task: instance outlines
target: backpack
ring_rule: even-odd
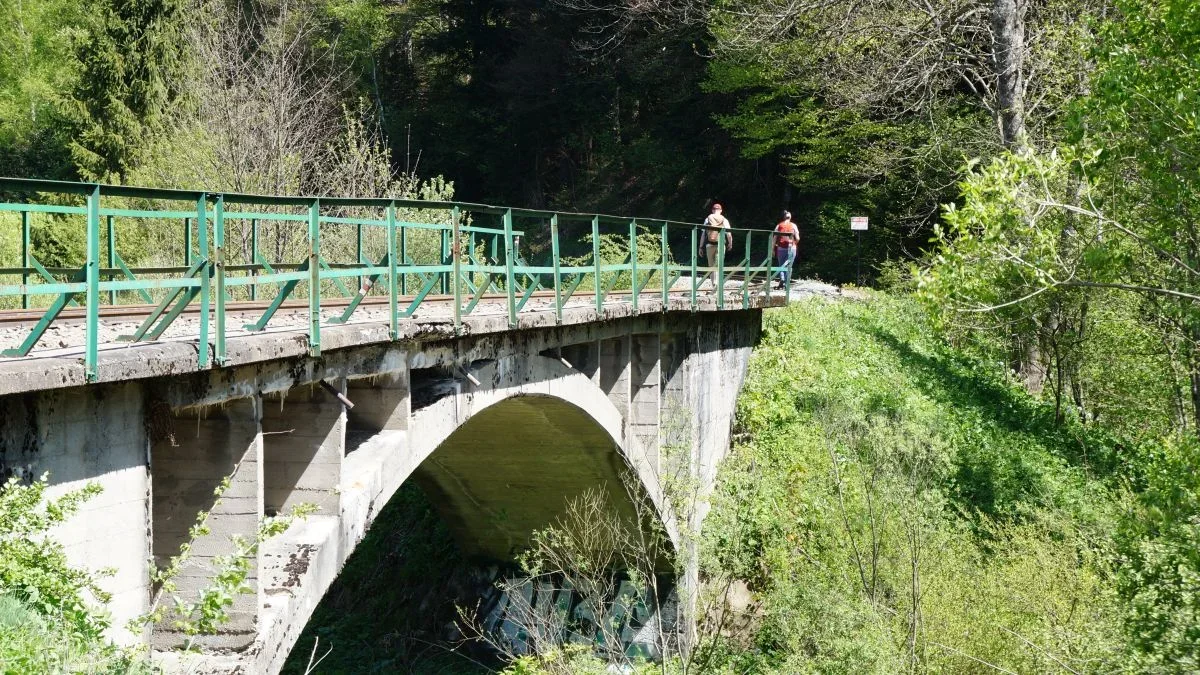
[[[774,231],[776,235],[775,246],[778,248],[790,248],[798,245],[798,228],[792,223],[786,223],[782,222],[776,226]]]
[[[727,220],[722,216],[714,214],[705,220],[715,227],[727,227]],[[707,242],[713,244],[718,243],[719,230],[714,228],[715,229],[708,229],[706,233]]]

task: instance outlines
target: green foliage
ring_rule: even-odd
[[[171,105],[175,102],[184,53],[181,26],[184,5],[177,0],[106,0],[93,4],[87,16],[87,31],[79,46],[80,77],[75,94],[81,126],[77,141],[71,145],[72,153],[83,174],[95,180],[108,180],[125,175],[137,162],[139,149],[165,127]]]
[[[454,199],[454,183],[438,175],[423,180],[416,175],[397,172],[384,141],[368,121],[368,110],[360,101],[357,107],[341,110],[340,125],[328,130],[331,135],[324,140],[321,161],[313,165],[288,161],[248,161],[243,165],[234,165],[230,156],[217,150],[217,146],[236,146],[236,140],[227,136],[227,130],[205,122],[202,115],[177,128],[175,134],[151,144],[143,163],[130,174],[130,182],[194,189],[226,189],[270,192],[273,183],[293,186],[297,192],[345,196],[388,197],[442,201]],[[180,265],[184,259],[184,242],[179,221],[140,222],[135,230],[118,232],[121,253],[132,266]],[[302,261],[307,255],[306,224],[263,222],[259,222],[259,253],[272,263]],[[327,225],[322,228],[322,256],[333,262],[352,262],[357,260],[356,227]],[[441,233],[434,230],[409,228],[404,245],[412,264],[437,264],[441,262]],[[226,220],[229,247],[225,250],[231,264],[251,264],[252,225],[248,219]],[[381,227],[365,227],[363,231],[363,257],[378,262],[387,250],[386,230]],[[447,210],[399,208],[396,215],[399,222],[450,224]],[[331,215],[383,219],[382,209],[345,209]],[[407,279],[410,288],[419,288],[423,280],[412,274]],[[246,206],[241,211],[281,211],[265,207]],[[235,289],[231,293],[248,293],[248,289]]]
[[[1157,0],[1150,2],[1120,1],[1116,4],[1122,15],[1102,30],[1092,93],[1080,101],[1076,133],[1086,145],[1097,149],[1099,163],[1110,181],[1119,177],[1123,184],[1111,184],[1108,196],[1114,210],[1143,229],[1150,241],[1170,251],[1192,242],[1194,235],[1186,228],[1200,211],[1200,196],[1195,189],[1200,180],[1200,96],[1194,85],[1200,73],[1200,7],[1187,0]]]
[[[1127,339],[1143,344],[1153,355],[1148,365],[1129,359],[1133,372],[1157,371],[1170,393],[1153,397],[1157,414],[1142,431],[1152,438],[1167,408],[1176,428],[1195,427],[1200,416],[1197,398],[1180,393],[1197,379],[1198,314],[1195,305],[1200,242],[1193,225],[1200,210],[1200,144],[1194,87],[1200,68],[1194,56],[1200,46],[1195,3],[1165,0],[1153,3],[1118,3],[1122,12],[1101,29],[1090,93],[1073,106],[1073,144],[1052,152],[1000,157],[975,168],[961,184],[961,205],[946,207],[945,226],[934,231],[939,250],[920,280],[922,296],[947,319],[1029,336],[1058,352],[1059,389],[1064,379],[1076,378],[1075,404],[1087,415],[1087,402],[1081,394],[1089,358],[1109,356],[1088,343],[1097,335],[1109,350]],[[1137,301],[1117,300],[1122,311],[1088,316],[1089,309],[1111,302],[1116,293],[1132,294]],[[1122,395],[1101,378],[1096,387],[1117,398]],[[1063,341],[1053,334],[1066,324],[1071,340]],[[1137,384],[1136,392],[1154,392],[1154,388]],[[1099,400],[1109,411],[1119,407]]]
[[[638,226],[636,234],[637,242],[638,284],[644,288],[661,288],[662,242],[661,231],[644,226]],[[631,259],[630,237],[626,235],[602,232],[599,238],[600,265],[618,265],[629,264]],[[601,272],[601,287],[617,290],[630,290],[633,278],[631,271]],[[594,253],[575,256],[563,255],[561,267],[590,267],[595,264]],[[596,288],[594,273],[584,273],[584,278],[579,282],[577,293],[592,291]],[[593,237],[590,232],[581,237],[580,244],[587,248],[592,248]],[[673,259],[668,249],[668,264],[675,264]],[[574,282],[568,276],[563,283],[568,286]]]
[[[0,27],[0,166],[0,175],[70,178],[73,173],[67,147],[70,139],[71,119],[70,92],[77,81],[80,68],[73,52],[73,45],[83,32],[79,24],[85,13],[84,5],[68,0],[26,0],[2,4],[5,20]]]
[[[46,500],[47,481],[44,477],[29,485],[22,485],[16,477],[8,479],[0,493],[0,591],[8,594],[45,616],[60,618],[76,636],[90,640],[98,640],[108,623],[89,603],[89,595],[104,603],[108,598],[89,573],[73,568],[68,564],[61,545],[48,536],[52,528],[74,515],[84,501],[101,493],[100,485],[92,484],[54,499]]]
[[[741,440],[721,470],[714,507],[704,527],[704,569],[746,580],[762,604],[758,624],[738,647],[727,639],[712,639],[701,657],[709,669],[734,668],[739,672],[897,672],[902,670],[976,672],[981,661],[1016,672],[1054,671],[1062,663],[1075,670],[1098,670],[1121,661],[1120,609],[1112,590],[1111,541],[1117,519],[1115,489],[1089,477],[1097,457],[1109,454],[1109,440],[1076,427],[1065,433],[1056,426],[1053,408],[1027,395],[998,368],[941,345],[914,303],[878,295],[866,304],[805,303],[767,314],[764,339],[755,354],[739,406],[736,432]]]
[[[342,57],[359,69],[363,78],[370,82],[375,93],[374,99],[378,100],[379,88],[376,57],[388,41],[396,37],[391,19],[397,8],[372,0],[331,0],[320,4],[320,10],[327,15],[326,33],[321,40],[335,40]],[[320,46],[334,46],[327,43]]]
[[[938,253],[917,274],[917,292],[947,335],[962,342],[982,343],[997,336],[1016,336],[1040,349],[1052,395],[1062,398],[1070,388],[1077,415],[1137,438],[1155,438],[1187,424],[1185,388],[1191,341],[1178,318],[1191,310],[1161,284],[1164,270],[1154,268],[1146,256],[1159,256],[1146,249],[1147,230],[1135,231],[1099,212],[1088,202],[1103,195],[1098,181],[1086,179],[1094,159],[1075,160],[1067,153],[1005,155],[974,169],[961,184],[963,204],[946,206],[943,224],[934,227]],[[1058,417],[1065,417],[1059,400]]]
[[[97,674],[128,675],[145,670],[141,665],[130,661],[118,651],[110,647],[101,648],[95,642],[73,634],[58,622],[49,621],[17,599],[9,595],[0,594],[0,672],[8,674],[28,673]]]
[[[176,578],[192,555],[192,547],[199,538],[213,535],[207,523],[211,513],[221,502],[222,497],[231,485],[232,475],[224,478],[214,490],[215,501],[209,510],[198,513],[178,554],[173,556],[165,567],[152,570],[150,580],[158,588],[149,611],[130,622],[130,631],[137,631],[141,626],[162,621],[166,613],[161,600],[168,598],[172,605],[171,624],[186,636],[185,650],[191,650],[195,637],[215,634],[221,625],[229,621],[228,609],[233,605],[237,595],[254,593],[254,588],[247,581],[255,565],[261,545],[270,538],[280,535],[296,520],[302,520],[316,511],[318,507],[309,503],[299,503],[287,514],[262,519],[254,538],[232,535],[233,552],[213,557],[211,563],[213,572],[210,582],[194,597],[179,594]]]
[[[1165,442],[1149,451],[1140,464],[1145,483],[1124,522],[1118,542],[1122,561],[1117,577],[1118,588],[1129,607],[1127,625],[1139,668],[1148,672],[1189,672],[1200,668],[1200,532],[1200,482],[1196,470],[1200,457],[1200,441],[1191,437]]]
[[[1195,82],[1200,75],[1200,10],[1192,1],[1163,0],[1149,3],[1117,2],[1118,13],[1100,29],[1090,93],[1073,106],[1072,145],[1051,153],[1002,157],[974,170],[962,184],[962,204],[947,210],[937,255],[920,276],[920,293],[954,335],[956,323],[992,331],[1056,333],[1061,307],[1080,307],[1066,377],[1074,381],[1075,405],[1092,430],[1106,429],[1129,438],[1117,454],[1094,464],[1111,482],[1125,482],[1134,491],[1116,534],[1117,571],[1115,588],[1126,607],[1124,629],[1134,667],[1151,673],[1196,670],[1200,545],[1195,474],[1200,340],[1196,269],[1200,244],[1194,225],[1200,206],[1200,130]]]
[[[247,581],[256,563],[261,545],[269,539],[283,533],[295,520],[302,520],[317,510],[315,505],[304,503],[296,505],[288,515],[264,518],[254,538],[232,535],[233,552],[212,558],[214,572],[210,582],[194,600],[177,595],[173,596],[173,625],[191,639],[198,636],[216,634],[221,625],[229,621],[228,611],[238,595],[254,593],[255,589]],[[170,575],[159,575],[158,581],[173,591],[174,585]],[[188,557],[186,552],[172,560],[170,571],[177,571],[180,563]],[[202,534],[208,534],[206,525],[200,524]],[[202,514],[202,521],[207,521],[207,514]],[[190,542],[184,544],[190,552]]]
[[[121,651],[104,638],[103,632],[109,625],[108,618],[94,602],[105,603],[110,596],[99,588],[95,575],[68,565],[62,545],[53,538],[53,529],[74,515],[85,501],[99,494],[100,488],[96,483],[51,499],[47,497],[48,482],[45,476],[26,486],[15,477],[0,486],[0,673],[96,673],[128,674],[147,670],[147,666],[139,656]]]

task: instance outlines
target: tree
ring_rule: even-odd
[[[1068,289],[1106,290],[1137,294],[1146,320],[1162,331],[1164,351],[1188,381],[1193,429],[1200,428],[1200,235],[1195,222],[1200,209],[1200,139],[1194,83],[1200,75],[1200,33],[1197,8],[1185,0],[1162,0],[1148,5],[1122,0],[1117,6],[1123,13],[1103,31],[1091,93],[1077,105],[1074,145],[1050,154],[1025,153],[1002,157],[973,173],[963,184],[962,207],[948,207],[943,228],[936,229],[941,251],[920,281],[927,298],[949,309],[1001,317],[1013,312],[1036,314],[1035,305]]]
[[[80,4],[59,0],[27,0],[3,4],[6,20],[0,27],[0,174],[64,179],[73,178],[74,172],[68,149],[72,114],[70,95],[78,79],[79,65],[71,46],[81,32],[78,26],[82,12]]]
[[[119,180],[136,164],[145,142],[163,129],[171,106],[178,98],[184,58],[181,24],[184,16],[182,0],[104,0],[92,6],[85,36],[77,50],[82,72],[75,92],[80,127],[77,140],[71,146],[72,154],[84,177],[96,180]]]

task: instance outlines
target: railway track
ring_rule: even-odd
[[[146,318],[156,306],[142,303],[125,305],[102,305],[99,309],[99,319],[104,320],[125,320],[132,321]],[[28,309],[0,310],[0,326],[18,326],[37,323],[45,315],[45,309]],[[225,303],[225,312],[240,314],[260,312],[268,308],[270,301],[238,301]],[[86,320],[86,309],[82,306],[65,308],[55,321],[72,323]],[[285,301],[279,308],[280,312],[308,311],[308,300]],[[322,298],[321,308],[345,308],[353,299],[349,297]],[[386,306],[389,300],[387,296],[368,296],[360,303],[360,307],[373,306]],[[430,302],[440,304],[451,303],[455,298],[451,295],[428,295],[423,299],[422,304]],[[482,296],[480,302],[507,302],[507,295],[502,293],[489,293]],[[199,315],[200,307],[198,301],[183,309],[183,316]],[[533,292],[532,298],[552,299],[556,296],[551,289]],[[613,290],[606,293],[606,298],[631,296],[630,290]],[[573,301],[593,301],[590,293],[576,292]],[[642,291],[641,297],[660,297],[661,290]],[[671,294],[677,296],[688,291],[672,290]],[[412,301],[412,296],[403,296],[402,300]]]

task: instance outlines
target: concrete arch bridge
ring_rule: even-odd
[[[220,633],[202,638],[204,667],[216,672],[276,673],[318,602],[384,505],[404,481],[418,479],[466,553],[507,561],[573,497],[602,485],[634,516],[620,479],[628,470],[674,542],[680,527],[662,488],[670,476],[688,475],[707,491],[728,448],[734,405],[765,307],[784,304],[788,295],[753,286],[755,269],[765,277],[771,266],[704,269],[695,260],[696,226],[690,225],[691,262],[674,263],[664,237],[661,260],[638,269],[637,226],[625,224],[631,255],[622,263],[586,262],[572,273],[557,256],[559,214],[550,214],[552,265],[525,266],[515,253],[514,210],[474,205],[412,205],[449,212],[453,222],[406,223],[445,232],[447,261],[363,263],[341,267],[323,263],[316,241],[326,225],[379,225],[380,217],[326,215],[328,202],[110,188],[120,206],[106,206],[104,186],[57,186],[83,200],[53,205],[27,199],[0,203],[0,213],[18,213],[26,230],[32,216],[80,217],[88,228],[88,256],[71,282],[29,259],[0,273],[44,278],[0,287],[0,299],[20,299],[26,322],[0,336],[15,345],[0,362],[0,475],[32,477],[47,471],[58,495],[94,480],[105,489],[56,534],[76,564],[117,570],[101,583],[112,595],[113,638],[150,645],[169,668],[184,638],[167,619],[155,625],[126,626],[155,602],[150,572],[177,554],[198,514],[208,511],[211,533],[196,539],[177,579],[182,597],[194,597],[212,581],[215,557],[233,553],[232,534],[252,538],[263,518],[311,502],[319,512],[266,542],[249,560],[251,593],[238,596]],[[309,236],[309,267],[298,272],[229,269],[221,243],[238,201],[281,208],[310,204],[299,217]],[[187,235],[192,266],[157,279],[101,256],[99,230],[106,213],[125,219],[194,218]],[[500,214],[498,260],[478,261],[463,252],[477,247],[462,218],[470,210]],[[349,206],[383,209],[390,256],[399,237],[395,199]],[[229,291],[259,285],[275,299],[242,307]],[[360,281],[360,293],[331,308],[337,279]],[[136,200],[192,200],[192,211],[156,210]],[[131,320],[123,315],[122,299],[157,301]],[[590,274],[594,288],[574,303],[565,289]],[[698,293],[697,275],[706,271],[719,275],[711,293]],[[273,326],[257,320],[237,329],[233,316],[266,314]],[[378,299],[378,310],[350,316],[366,297]],[[421,284],[417,295],[400,293],[404,275]],[[623,296],[612,290],[623,273],[632,287]],[[440,311],[430,290],[445,285]],[[288,305],[291,292],[309,297],[299,306]],[[170,319],[172,330],[142,330]],[[215,504],[214,489],[225,480],[229,485]],[[687,269],[700,271],[677,286]],[[126,328],[135,339],[115,339]]]

